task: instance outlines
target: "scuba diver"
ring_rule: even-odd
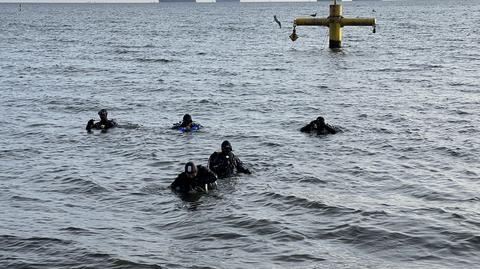
[[[95,123],[94,119],[89,120],[86,126],[86,130],[90,133],[92,129],[95,129],[105,131],[111,128],[116,127],[119,125],[113,120],[108,120],[107,116],[108,114],[107,110],[106,109],[102,109],[98,112],[99,118],[100,116],[100,121]]]
[[[202,128],[204,127],[198,123],[194,122],[193,122],[192,118],[189,114],[185,114],[182,121],[177,123],[173,125],[172,129],[178,130],[182,132],[197,131]]]
[[[212,170],[220,178],[224,178],[234,175],[235,170],[240,173],[251,174],[250,170],[244,166],[240,159],[234,155],[232,151],[232,147],[229,141],[224,141],[221,145],[221,152],[214,152],[210,157],[208,163],[208,168]]]
[[[193,162],[187,162],[185,165],[185,171],[179,174],[174,181],[170,186],[172,190],[178,193],[183,193],[208,192],[209,189],[216,189],[216,184],[217,176],[211,171],[207,168],[200,165],[196,166]]]
[[[312,121],[308,124],[300,129],[301,132],[310,133],[314,133],[314,132],[321,135],[332,134],[338,133],[337,132],[337,130],[336,130],[331,126],[325,123],[325,121],[323,117],[318,117],[316,120]]]

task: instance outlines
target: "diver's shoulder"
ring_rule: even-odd
[[[197,165],[197,170],[200,171],[209,171],[211,170],[207,167],[203,165]]]
[[[216,158],[220,156],[221,156],[221,151],[214,151],[210,156],[210,158]]]

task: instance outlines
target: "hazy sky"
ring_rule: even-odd
[[[0,0],[0,3],[123,3],[147,3],[158,2],[158,0],[106,0]]]
[[[0,0],[0,3],[157,3],[159,0]],[[248,2],[253,2],[257,1],[262,2],[279,2],[312,1],[317,1],[315,0],[242,0]],[[206,0],[196,1],[201,2],[210,2],[212,1]]]
[[[156,3],[159,1],[157,0],[0,0],[0,3]],[[257,1],[266,2],[279,2],[296,1],[294,0],[259,0]],[[257,0],[244,0],[252,2]],[[314,0],[309,0],[312,1],[316,1]],[[305,1],[307,0],[302,0]]]

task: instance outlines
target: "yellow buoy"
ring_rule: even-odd
[[[342,42],[342,28],[345,26],[371,26],[375,27],[376,23],[376,18],[345,18],[341,15],[343,15],[342,5],[337,4],[335,0],[334,2],[330,7],[330,13],[328,18],[318,18],[306,17],[296,18],[294,21],[294,31],[290,37],[294,42],[298,37],[295,31],[296,26],[325,26],[329,27],[329,37],[330,35],[329,44],[329,48],[341,48]],[[296,39],[292,38],[293,35]]]

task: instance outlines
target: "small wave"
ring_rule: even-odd
[[[321,179],[317,177],[309,176],[304,176],[297,181],[303,183],[320,184],[327,184],[327,181]]]
[[[42,202],[42,203],[46,201],[36,198],[34,198],[22,196],[15,195],[11,197],[12,199],[13,200],[25,202]]]
[[[228,82],[230,83],[223,83],[219,84],[219,87],[231,88],[235,87],[235,84],[233,83]]]
[[[235,233],[216,233],[214,234],[210,234],[209,236],[215,239],[229,240],[241,238],[246,236],[241,234]]]
[[[177,162],[173,161],[157,161],[155,162],[146,164],[148,165],[146,166],[157,167],[166,167],[164,166],[170,167],[177,164]]]
[[[40,248],[44,246],[48,246],[57,245],[64,246],[71,245],[73,241],[69,241],[55,238],[45,237],[33,237],[25,238],[17,236],[9,235],[0,235],[0,245],[2,245],[2,248],[13,248],[19,250],[31,250]]]
[[[308,254],[292,254],[290,255],[279,255],[275,256],[271,259],[275,260],[273,261],[290,262],[296,263],[305,262],[316,262],[325,261],[326,259],[318,257]]]
[[[159,265],[155,264],[142,263],[130,261],[129,260],[117,259],[112,258],[108,260],[111,262],[111,266],[113,266],[113,268],[123,268],[128,269],[126,268],[137,269],[161,269],[163,268]]]
[[[463,199],[459,199],[449,192],[444,192],[436,191],[425,186],[410,184],[406,184],[399,187],[395,188],[395,191],[399,191],[410,195],[416,198],[423,199],[430,201],[457,201],[461,200],[464,201]]]
[[[231,24],[229,25],[225,25],[218,30],[224,31],[228,33],[240,32],[244,31],[244,28],[240,27],[236,25]]]
[[[12,149],[0,150],[0,157],[4,158],[8,158],[12,159],[17,158],[24,158],[26,154],[27,155],[31,155],[30,154],[34,155],[38,155],[42,153],[40,150],[31,148],[21,148],[17,149]],[[23,133],[21,135],[24,139],[28,133]]]
[[[262,142],[262,145],[266,147],[272,148],[273,147],[280,147],[285,145],[279,143],[268,141],[270,142]]]
[[[121,126],[119,123],[118,127],[120,128],[129,129],[139,129],[143,126],[139,124],[127,123],[122,123]]]
[[[474,177],[479,175],[477,173],[477,172],[472,170],[465,170],[465,175]]]
[[[33,128],[38,127],[51,126],[51,124],[47,123],[33,123],[35,124],[30,124],[25,127],[31,127]]]
[[[419,68],[403,68],[399,67],[397,68],[380,68],[375,70],[371,70],[371,72],[377,72],[386,73],[391,72],[395,73],[410,72],[414,71],[415,72],[419,72],[423,70]]]
[[[53,40],[56,42],[63,43],[77,43],[80,41],[75,39],[69,39],[57,38]]]
[[[463,151],[462,153],[462,149],[457,147],[455,148],[451,148],[443,146],[435,148],[434,149],[445,153],[446,153],[450,156],[455,157],[459,157],[466,156],[466,155]]]
[[[313,214],[319,214],[331,216],[338,216],[346,214],[352,214],[361,213],[362,211],[346,207],[332,206],[322,203],[318,201],[314,201],[304,198],[299,197],[292,195],[286,195],[280,194],[273,192],[266,192],[261,195],[268,197],[267,201],[271,201],[267,204],[274,207],[276,207],[281,210],[287,209],[291,210],[291,207],[300,207],[304,209],[310,209]],[[272,202],[272,198],[277,200],[280,202],[274,203]]]
[[[453,87],[458,86],[477,86],[471,83],[463,82],[450,82],[449,81],[448,86],[455,86]]]
[[[143,63],[169,63],[177,61],[177,60],[168,59],[160,58],[156,59],[150,58],[136,58],[135,61]]]
[[[264,68],[260,69],[260,71],[286,71],[289,69],[281,68]]]
[[[209,99],[202,99],[198,101],[198,103],[203,104],[219,104],[213,100]]]
[[[163,267],[156,264],[147,263],[116,258],[112,255],[98,252],[94,252],[81,248],[75,246],[74,242],[55,238],[41,237],[35,237],[25,238],[9,235],[0,235],[0,243],[2,247],[2,251],[8,251],[8,253],[17,253],[8,260],[8,268],[101,268],[134,269],[158,269]]]
[[[472,114],[468,112],[463,110],[457,109],[451,111],[459,115],[468,115]]]
[[[128,50],[124,49],[117,49],[113,51],[115,54],[122,54],[135,53],[135,51]]]
[[[70,177],[66,177],[61,180],[62,181],[62,185],[65,185],[65,188],[61,191],[68,194],[76,194],[81,193],[90,194],[94,194],[98,193],[107,192],[108,190],[100,185],[92,181],[84,179]]]
[[[312,201],[305,198],[301,198],[293,195],[289,195],[287,196],[275,193],[270,193],[269,196],[273,198],[280,199],[284,201],[287,204],[295,206],[298,206],[310,209],[320,209],[329,214],[338,214],[338,213],[342,214],[346,211],[350,212],[354,212],[355,210],[338,207],[328,205],[317,201]]]
[[[411,63],[413,64],[408,64],[409,67],[413,67],[422,69],[423,70],[436,69],[444,67],[442,65],[434,64],[425,64]]]
[[[90,230],[76,227],[68,227],[60,229],[60,231],[63,231],[71,234],[80,235],[86,235],[95,234],[95,232],[91,231]]]
[[[131,48],[152,48],[156,47],[152,44],[148,44],[144,45],[121,45],[117,47],[122,48],[128,49]]]
[[[334,239],[340,240],[350,244],[358,245],[362,245],[372,243],[378,240],[376,238],[382,238],[382,242],[378,242],[379,245],[386,244],[388,240],[395,241],[415,240],[417,244],[423,239],[419,238],[414,238],[404,233],[398,232],[389,231],[371,227],[352,224],[342,224],[318,236],[323,238]]]
[[[274,240],[284,242],[288,242],[301,241],[305,239],[305,237],[296,231],[294,231],[287,227],[283,226],[280,222],[262,218],[258,219],[247,216],[230,216],[227,221],[230,225],[236,229],[241,228],[247,231],[256,235],[266,236],[270,236]]]

